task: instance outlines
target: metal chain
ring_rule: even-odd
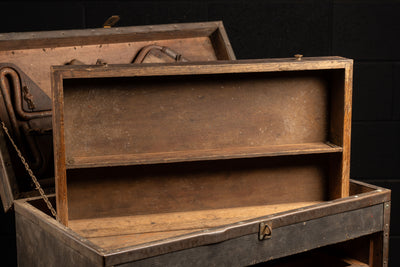
[[[60,220],[59,219],[55,210],[52,205],[41,186],[38,180],[29,166],[21,152],[18,148],[14,141],[9,133],[8,129],[4,123],[5,122],[1,121],[1,124],[4,131],[8,137],[8,138],[16,151],[21,161],[32,180],[35,185],[35,189],[38,190],[44,201],[54,217],[58,220]]]

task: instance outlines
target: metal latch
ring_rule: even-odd
[[[103,28],[110,28],[116,24],[120,19],[120,16],[118,15],[114,15],[110,17],[109,17],[103,25]]]
[[[272,234],[272,231],[271,224],[266,222],[261,222],[259,226],[259,240],[262,241],[260,240],[270,239]]]
[[[301,61],[303,57],[303,55],[299,54],[295,54],[294,56],[297,61]]]

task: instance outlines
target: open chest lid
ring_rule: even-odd
[[[119,64],[173,62],[178,61],[199,61],[234,60],[235,56],[231,47],[222,22],[191,23],[110,28],[40,32],[12,33],[0,34],[0,72],[2,83],[2,92],[0,96],[0,117],[9,129],[12,136],[25,155],[42,185],[49,192],[54,191],[54,179],[51,114],[51,90],[50,67],[54,65],[75,64]],[[33,186],[14,151],[3,132],[0,131],[0,195],[5,211],[11,207],[14,199],[30,196]]]
[[[298,197],[297,201],[321,201],[349,196],[349,184],[352,60],[338,57],[321,57],[317,58],[248,60],[195,63],[89,66],[53,66],[53,117],[57,210],[62,223],[67,225],[69,220],[100,216],[109,217],[131,214],[163,213],[185,211],[261,205]]]

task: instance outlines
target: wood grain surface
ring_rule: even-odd
[[[266,205],[296,202],[322,201],[327,199],[327,189],[329,156],[309,155],[307,156],[281,157],[250,159],[243,159],[163,164],[79,169],[68,170],[68,207],[70,219],[78,219],[159,213],[214,209]]]
[[[154,214],[132,216],[114,217],[108,217],[91,219],[69,220],[69,227],[74,231],[99,246],[106,249],[113,249],[141,244],[198,231],[221,226],[290,210],[322,203],[319,201],[303,202],[287,203],[275,205],[268,205],[221,209],[196,211]]]
[[[50,72],[50,66],[63,65],[75,59],[85,64],[92,65],[99,59],[110,64],[130,64],[139,50],[145,46],[154,44],[168,47],[183,55],[191,61],[228,60],[233,60],[235,57],[224,28],[222,22],[206,22],[202,23],[186,23],[170,25],[164,25],[142,26],[102,29],[75,30],[23,33],[8,33],[0,34],[0,62],[15,64],[37,84],[47,95],[51,95]]]
[[[152,158],[146,154],[158,155],[163,160],[163,152],[174,152],[181,153],[181,157],[190,159],[189,155],[185,157],[184,151],[192,151],[200,157],[207,157],[209,150],[219,150],[221,155],[231,155],[233,150],[246,150],[251,153],[251,149],[268,151],[268,146],[281,145],[293,145],[306,143],[323,143],[328,141],[328,81],[318,73],[294,73],[266,74],[248,74],[163,77],[76,80],[64,81],[64,122],[67,164],[68,168],[75,167],[75,159],[85,161],[90,166],[120,165],[124,157],[126,160],[125,164],[134,164],[129,158]]]
[[[289,202],[318,201],[348,196],[349,127],[351,106],[349,95],[352,61],[337,57],[323,58],[248,60],[217,62],[166,64],[87,66],[53,67],[55,125],[60,125],[55,139],[59,206],[65,224],[69,217],[75,219],[200,210],[275,204]],[[231,168],[231,161],[244,169]],[[207,171],[199,172],[199,165]],[[139,164],[138,166],[112,167]],[[237,161],[223,160],[238,158]]]

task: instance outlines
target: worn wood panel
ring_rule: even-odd
[[[312,202],[301,202],[272,205],[257,206],[198,211],[152,214],[132,216],[114,217],[98,218],[94,219],[70,220],[68,225],[71,229],[89,240],[99,246],[106,249],[114,249],[131,246],[164,239],[189,233],[252,219],[289,210],[321,203],[321,201],[316,201]]]
[[[226,226],[215,229],[211,229],[179,237],[171,238],[162,242],[158,242],[136,246],[129,248],[111,251],[110,255],[116,253],[124,257],[127,261],[131,261],[155,256],[184,249],[207,245],[221,242],[254,233],[258,233],[259,229],[259,223],[263,222],[267,222],[275,228],[279,228],[285,226],[316,219],[336,214],[343,213],[354,210],[361,209],[382,203],[386,201],[390,200],[390,190],[377,188],[376,191],[353,196],[348,198],[344,198],[322,203],[321,204],[289,211],[282,213],[259,218],[249,221]],[[367,187],[374,188],[371,186],[354,181],[352,182],[362,187]],[[380,219],[378,218],[371,218],[372,219]]]
[[[286,203],[274,205],[253,206],[245,207],[209,210],[167,213],[151,214],[131,216],[111,217],[71,220],[68,227],[85,237],[103,237],[116,235],[171,231],[182,230],[187,230],[204,228],[212,228],[264,216],[298,208],[322,203],[322,201],[316,201],[312,202],[300,202]]]
[[[61,83],[61,75],[54,74],[51,78],[52,87],[53,111],[52,121],[53,129],[53,137],[54,157],[55,179],[56,205],[57,213],[59,217],[61,222],[65,225],[67,225],[68,219],[68,206],[67,197],[66,174],[66,167],[65,144],[64,131],[62,130],[64,122],[63,113],[64,110],[57,105],[63,98],[63,94],[59,87]],[[55,114],[56,109],[58,114]],[[61,127],[57,127],[58,124]]]
[[[317,57],[313,58],[302,58],[300,61],[295,58],[255,59],[250,60],[202,62],[190,63],[168,64],[156,65],[158,64],[138,65],[119,65],[97,66],[52,66],[53,72],[61,72],[64,79],[75,78],[93,78],[116,77],[147,76],[162,76],[204,74],[244,73],[270,72],[289,71],[321,70],[340,69],[344,69],[348,64],[352,64],[352,60],[340,57]]]
[[[214,31],[210,36],[210,40],[212,41],[215,53],[222,59],[222,58],[229,59],[235,59],[235,55],[233,53],[229,39],[224,28],[223,24],[221,23],[219,27],[220,31]]]
[[[17,188],[17,183],[14,171],[10,163],[11,161],[6,141],[6,137],[4,132],[2,128],[0,128],[0,194],[3,206],[5,211],[8,211],[12,207],[14,200],[14,194]],[[1,95],[0,98],[1,100]]]
[[[258,234],[248,235],[212,245],[198,247],[166,254],[137,261],[131,262],[115,255],[106,256],[106,266],[114,265],[125,266],[204,266],[205,262],[209,266],[242,266],[259,263],[312,249],[326,245],[340,242],[361,236],[381,231],[383,224],[383,204],[328,216],[318,219],[296,223],[288,226],[272,229],[272,238],[264,241],[258,241]]]
[[[96,64],[98,58],[110,64],[129,64],[140,49],[145,46],[155,44],[168,47],[183,55],[191,61],[230,60],[234,60],[235,56],[224,28],[222,22],[206,22],[202,23],[186,23],[166,25],[139,26],[105,29],[75,30],[42,32],[10,33],[0,34],[0,62],[15,64],[31,78],[47,95],[51,95],[50,72],[50,66],[63,65],[72,60],[76,59],[86,64]]]
[[[375,191],[373,190],[378,190],[381,188],[373,188],[362,186],[359,185],[359,184],[352,182],[355,180],[351,180],[350,183],[350,195],[356,195],[365,193]]]
[[[327,153],[337,153],[342,152],[342,148],[329,142],[320,142],[318,143],[311,143],[280,145],[270,145],[254,147],[249,147],[227,148],[223,150],[219,149],[210,149],[183,151],[176,151],[153,153],[132,154],[120,155],[91,156],[87,157],[76,157],[67,161],[66,165],[70,169],[85,168],[89,167],[119,165],[128,165],[165,163],[169,163],[191,161],[245,158],[266,157],[292,155],[322,154]]]
[[[22,201],[15,203],[16,215],[16,233],[18,260],[18,266],[103,266],[103,258],[97,247],[93,244],[82,238],[53,219],[22,200]]]
[[[332,99],[330,107],[330,130],[329,132],[330,136],[330,140],[336,144],[343,146],[344,144],[344,138],[343,134],[344,128],[344,109],[345,79],[345,70],[343,69],[332,71],[332,76],[333,76],[331,85],[333,89],[330,92],[330,99]],[[343,154],[338,155],[332,155],[333,158],[331,162],[330,171],[329,187],[330,197],[333,199],[341,197],[342,191],[342,162],[344,159]]]
[[[19,215],[16,220],[17,243],[18,265],[22,267],[25,266],[29,267],[38,266],[36,267],[45,266],[100,266],[81,254],[77,251],[72,249],[59,241],[37,225]]]
[[[120,43],[112,44],[88,45],[82,46],[78,45],[74,46],[50,48],[41,48],[22,50],[12,50],[0,52],[0,62],[5,62],[15,64],[29,76],[46,94],[50,95],[51,90],[50,81],[50,67],[54,65],[63,65],[75,59],[89,65],[94,65],[99,58],[109,64],[130,64],[139,50],[143,47],[152,44],[156,44],[162,46],[166,46],[183,55],[191,61],[199,61],[216,60],[220,58],[215,54],[210,38],[206,37],[191,38],[149,41]]]
[[[220,150],[220,155],[232,154],[231,149],[253,147],[258,149],[272,145],[324,142],[328,141],[328,81],[318,73],[287,73],[283,75],[267,74],[242,74],[193,77],[189,76],[140,78],[126,79],[73,80],[64,82],[64,122],[67,162],[68,166],[74,166],[75,162],[85,162],[89,165],[121,165],[121,157],[125,158],[127,164],[132,163],[131,156],[151,153],[160,153],[160,159],[164,156],[162,152],[190,151],[207,150],[199,154],[208,156],[211,149]]]
[[[34,223],[40,226],[43,231],[47,232],[54,238],[93,260],[98,259],[102,260],[95,266],[102,266],[104,261],[99,256],[104,253],[106,257],[104,264],[113,265],[130,262],[138,259],[155,260],[165,264],[169,264],[169,258],[164,258],[163,254],[167,253],[176,255],[176,251],[186,252],[188,248],[195,248],[194,261],[201,253],[207,253],[200,259],[201,263],[212,261],[211,265],[216,260],[214,256],[207,258],[212,249],[220,249],[214,245],[232,244],[236,243],[237,247],[247,248],[247,244],[243,245],[241,236],[251,235],[250,242],[254,242],[256,246],[261,243],[257,238],[258,224],[262,221],[270,221],[273,227],[273,233],[278,233],[274,230],[291,225],[296,224],[300,225],[304,222],[316,221],[322,218],[351,213],[349,219],[340,219],[343,217],[335,217],[329,221],[339,222],[343,229],[332,230],[341,236],[334,235],[330,232],[321,237],[320,233],[327,233],[322,231],[315,231],[315,227],[311,226],[299,240],[299,247],[303,248],[304,236],[314,235],[318,242],[329,244],[340,242],[336,237],[343,241],[347,238],[359,237],[366,234],[364,230],[374,228],[377,220],[378,224],[383,213],[381,209],[377,216],[370,214],[365,216],[357,212],[373,205],[382,206],[382,202],[390,201],[390,191],[365,184],[360,182],[352,181],[355,192],[366,192],[349,198],[339,199],[300,209],[273,215],[241,223],[233,227],[212,229],[196,234],[200,236],[188,234],[193,238],[173,236],[166,240],[123,249],[103,251],[98,247],[47,216],[23,200],[17,201],[16,206],[17,216],[23,216]],[[274,251],[275,243],[270,248],[261,248],[253,253],[251,246],[250,253],[242,252],[242,259],[248,258],[252,259],[254,255],[265,255],[265,252]],[[47,252],[52,259],[58,252],[56,245],[53,251],[50,247]],[[235,260],[235,252],[227,248],[228,261],[232,255]],[[332,229],[330,223],[322,223],[321,227]],[[291,245],[295,244],[296,239],[290,239],[287,244]],[[31,254],[32,265],[36,262],[35,255]],[[375,190],[367,193],[365,186]],[[350,228],[347,224],[354,219],[354,223]],[[359,225],[355,232],[351,227]],[[38,197],[32,204],[36,204]],[[303,233],[300,229],[297,233]],[[31,249],[36,247],[30,245]],[[130,237],[126,238],[127,243]],[[172,266],[175,261],[171,261]],[[349,231],[350,235],[346,236]],[[222,264],[218,262],[214,264]]]
[[[0,33],[0,63],[17,69],[23,85],[26,85],[34,96],[36,109],[43,110],[51,109],[43,99],[51,94],[51,78],[50,67],[54,65],[63,65],[73,59],[77,59],[85,64],[96,64],[98,59],[111,64],[121,63],[129,65],[137,52],[145,45],[156,44],[170,47],[180,53],[192,61],[227,60],[233,60],[235,57],[224,28],[222,22],[207,22],[203,23],[190,23],[166,25],[157,25],[102,29],[73,30],[61,31],[13,33]],[[7,209],[11,207],[14,196],[20,190],[26,190],[23,184],[19,189],[9,165],[2,168],[7,171],[0,177],[4,182],[0,190],[4,208]],[[39,140],[40,146],[46,152],[52,153],[46,141]],[[20,160],[12,158],[12,165],[18,165]],[[4,106],[0,104],[0,113],[6,114]],[[14,171],[19,169],[14,167]]]
[[[344,103],[343,134],[343,154],[342,152],[343,157],[341,165],[341,170],[342,170],[340,182],[340,188],[334,194],[338,197],[344,197],[349,196],[350,165],[351,151],[351,131],[352,109],[352,98],[353,72],[353,63],[347,65],[345,69],[344,90]]]
[[[0,34],[0,50],[20,49],[43,48],[48,48],[65,46],[86,45],[108,43],[116,43],[136,41],[151,41],[163,39],[185,38],[189,38],[207,36],[211,35],[214,31],[223,29],[221,21],[213,21],[215,22],[186,23],[155,25],[124,27],[102,28],[94,29],[72,30],[49,31],[35,32],[7,33]]]
[[[114,168],[75,169],[68,171],[68,208],[70,220],[77,219],[146,214],[213,209],[275,204],[326,200],[327,168],[328,162],[326,157],[310,155],[290,158],[285,157],[201,162],[134,166]]]
[[[108,159],[102,162],[108,166],[133,164],[137,163],[137,157],[129,157],[129,151],[135,151],[135,148],[130,147],[133,142],[125,142],[117,138],[129,136],[130,131],[135,131],[136,127],[144,126],[145,132],[135,137],[147,139],[148,143],[142,142],[138,144],[138,148],[148,152],[147,158],[150,159],[152,155],[158,154],[158,161],[149,163],[160,163],[165,161],[161,161],[163,157],[168,159],[166,161],[185,161],[211,159],[215,160],[233,157],[237,157],[236,152],[229,149],[246,147],[262,147],[268,137],[268,133],[258,139],[251,135],[258,131],[262,133],[262,128],[245,134],[250,134],[248,139],[244,139],[236,138],[241,131],[237,129],[242,124],[245,126],[257,126],[265,124],[265,117],[261,116],[254,116],[258,110],[251,109],[260,99],[272,106],[277,102],[281,102],[276,116],[270,114],[267,118],[271,118],[270,122],[277,122],[276,117],[282,112],[282,105],[287,109],[291,109],[290,115],[297,119],[294,122],[300,121],[306,123],[300,124],[298,128],[293,128],[293,131],[301,132],[308,127],[302,127],[305,125],[309,126],[307,131],[310,136],[300,136],[300,142],[293,143],[305,143],[309,137],[316,138],[315,142],[321,144],[331,140],[337,146],[335,142],[339,142],[343,139],[349,138],[350,130],[349,126],[343,126],[343,131],[338,131],[340,139],[329,140],[333,135],[330,131],[329,125],[331,116],[329,107],[339,105],[331,102],[339,101],[343,102],[349,100],[348,88],[351,75],[350,76],[352,62],[351,60],[335,57],[327,57],[323,58],[306,58],[301,60],[289,59],[253,60],[230,62],[207,62],[192,64],[164,64],[160,65],[152,64],[148,64],[140,66],[113,65],[101,66],[83,66],[53,67],[54,95],[54,108],[55,114],[54,125],[60,125],[58,135],[55,139],[56,155],[56,167],[60,167],[56,172],[56,177],[59,187],[59,199],[58,205],[63,218],[63,222],[67,223],[67,216],[68,214],[65,163],[70,168],[74,166],[74,157],[65,158],[65,151],[67,154],[72,151],[69,146],[65,145],[64,130],[68,131],[71,127],[64,127],[64,121],[66,126],[76,125],[72,133],[76,135],[78,140],[84,139],[86,132],[75,134],[81,130],[79,125],[81,118],[82,113],[78,114],[80,117],[68,122],[68,115],[64,116],[63,111],[75,110],[64,107],[64,85],[70,86],[66,93],[74,91],[72,85],[76,82],[81,82],[87,86],[97,82],[94,78],[103,77],[107,77],[107,79],[98,79],[105,82],[95,86],[98,87],[107,83],[106,81],[114,81],[119,80],[122,87],[126,86],[131,80],[140,81],[146,81],[147,85],[144,91],[147,94],[142,94],[143,100],[148,100],[143,108],[147,108],[145,115],[146,120],[140,121],[140,116],[133,118],[138,125],[129,124],[131,117],[126,114],[133,112],[140,111],[134,109],[143,103],[136,102],[133,106],[125,103],[122,107],[127,107],[125,113],[118,110],[121,103],[135,100],[132,94],[136,90],[130,89],[125,91],[129,96],[117,98],[118,106],[114,105],[115,109],[108,107],[111,114],[92,113],[84,119],[99,116],[101,117],[105,115],[109,116],[108,122],[108,126],[112,126],[111,135],[102,134],[100,130],[104,130],[104,126],[95,133],[106,138],[99,139],[97,143],[106,144],[101,152],[109,155],[112,160]],[[348,185],[348,167],[348,163],[343,163],[344,159],[348,161],[349,149],[348,142],[343,141],[343,145],[347,144],[346,150],[341,153],[333,146],[330,154],[331,170],[336,170],[331,176],[324,178],[334,181],[338,181],[338,186],[333,182],[334,186],[330,186],[329,191],[331,191],[330,195],[334,198],[339,195],[344,194]],[[218,90],[213,90],[206,86],[210,81],[210,77],[229,77],[230,79],[221,80],[229,84],[233,76],[240,80],[244,77],[252,77],[253,79],[245,79],[247,86],[245,88],[254,90],[260,92],[256,97],[248,92],[244,93],[242,89],[237,86],[233,85],[227,87],[223,84],[224,88],[219,87]],[[270,135],[273,139],[272,144],[276,146],[280,142],[291,142],[290,138],[299,138],[299,135],[292,134],[284,135],[291,131],[289,127],[285,128],[279,128],[282,121],[278,120],[278,124],[270,129],[276,130],[275,135]],[[300,93],[302,88],[306,91],[313,91],[316,87],[322,90],[323,93],[316,97],[301,101],[292,103],[292,100],[301,99],[301,95],[292,94],[292,98],[288,98],[281,91],[286,93],[295,91],[296,86],[300,87]],[[345,86],[331,87],[329,81],[338,78],[335,74],[337,69],[347,72]],[[105,160],[104,155],[100,154],[102,158],[91,157],[96,154],[92,154],[87,157],[81,157],[86,165],[76,165],[82,167],[87,167],[102,166],[102,163],[95,160]],[[233,103],[232,99],[226,99],[222,102],[224,95],[217,95],[222,90],[226,90],[230,93],[235,92],[234,97],[242,98],[247,101],[247,105],[240,106],[240,103]],[[281,81],[280,85],[268,87],[266,91],[262,85],[256,85],[260,78],[269,76],[267,84],[275,82],[271,77],[286,78]],[[192,152],[205,150],[203,154],[207,156],[210,148],[215,149],[226,150],[222,153],[212,158],[202,158]],[[316,116],[313,118],[319,118],[317,113],[322,111],[324,115],[324,119],[315,125],[311,126],[313,119],[308,118],[304,120],[298,118],[302,111],[309,116]],[[198,86],[213,96],[210,100],[190,91],[193,86]],[[307,77],[314,78],[319,86],[312,82],[308,87],[302,83],[299,79],[294,79],[297,83],[290,83],[297,74],[302,78]],[[159,97],[160,94],[169,97],[174,105],[167,113],[160,109],[170,102],[165,103],[165,99]],[[177,152],[188,151],[187,159],[183,160],[184,156],[180,155],[178,159],[173,157],[167,158],[170,149]],[[120,121],[120,116],[113,118],[114,114],[126,116],[124,122],[128,121],[129,128],[123,126],[119,129],[118,121]],[[112,102],[114,95],[108,98],[104,95],[97,100],[98,103],[105,105]],[[344,98],[338,97],[334,97],[330,98],[329,90],[337,90],[343,91]],[[185,85],[184,89],[178,94],[173,82],[179,76],[181,84],[176,84],[181,86]],[[274,94],[268,95],[275,99],[274,103],[268,103],[269,97],[263,98],[263,93],[270,91]],[[191,121],[190,118],[199,119],[206,114],[202,123],[196,129],[196,121]],[[109,88],[120,90],[121,87],[116,88],[116,83],[109,82]],[[152,82],[158,82],[157,87],[148,89],[148,85]],[[79,149],[87,147],[87,144],[93,140],[86,140],[88,141],[76,149],[81,153]],[[197,79],[195,85],[190,84],[191,87],[187,87],[187,82]],[[343,104],[344,109],[343,114],[348,114],[349,107]],[[201,106],[203,99],[209,101],[208,105]],[[97,93],[92,96],[85,95],[88,100],[95,98]],[[315,107],[320,104],[323,101],[322,109],[316,110]],[[194,111],[194,117],[189,113],[183,113],[187,110]],[[119,153],[121,157],[114,151],[122,148],[123,153]],[[164,135],[164,140],[160,139],[158,135],[153,135],[154,133]],[[201,113],[202,108],[209,108],[208,112]],[[286,151],[290,155],[299,150],[295,149],[292,151]],[[171,117],[164,122],[164,115],[168,115]],[[348,116],[342,119],[343,123],[348,122]],[[269,155],[273,157],[274,153],[268,152],[264,156]],[[262,112],[266,113],[271,110],[265,108]],[[272,140],[267,140],[267,149],[270,144]],[[240,111],[247,112],[248,116],[241,114]],[[224,137],[234,142],[227,143]],[[181,98],[183,102],[178,102],[175,98]],[[67,139],[73,137],[69,131]],[[157,107],[159,112],[151,113]],[[91,104],[84,110],[86,111],[91,108]],[[227,132],[223,131],[225,128],[232,130]],[[109,145],[113,143],[118,144],[119,141],[119,146]],[[309,100],[313,101],[313,105],[309,105]],[[256,124],[251,125],[251,121],[256,121]],[[148,145],[147,147],[139,147],[143,144]],[[81,98],[70,98],[77,101]],[[163,90],[155,90],[161,86]],[[128,141],[137,141],[132,139],[127,138]],[[210,131],[212,138],[207,138],[211,135],[206,130]],[[75,143],[68,139],[69,144]],[[78,96],[81,90],[76,90]],[[68,96],[65,100],[68,106]],[[282,129],[286,131],[282,136]],[[214,111],[213,116],[208,115]],[[306,150],[303,154],[310,153]],[[218,85],[219,80],[214,81]],[[265,107],[261,103],[259,107]],[[97,146],[91,146],[97,150]],[[139,149],[137,155],[141,155]],[[129,160],[124,159],[128,155]],[[86,80],[80,78],[91,78]],[[250,121],[248,117],[254,118]],[[151,131],[150,129],[156,129],[156,131]],[[167,128],[160,127],[160,124]],[[325,70],[320,72],[315,70]],[[110,77],[118,77],[118,79],[112,78]],[[119,162],[122,158],[124,162]],[[97,88],[96,92],[101,91]],[[227,102],[232,106],[226,105]],[[186,131],[181,132],[182,128]],[[328,143],[324,145],[331,146]],[[279,86],[282,90],[277,89]],[[95,128],[96,124],[92,123]],[[295,109],[299,107],[299,111]],[[240,124],[236,124],[239,120]],[[294,106],[286,105],[293,104]],[[317,131],[314,131],[316,126]],[[192,155],[195,158],[191,159]],[[340,179],[343,175],[343,180]],[[157,141],[159,144],[155,145]],[[339,80],[338,84],[341,84]],[[340,122],[340,119],[336,120]],[[113,139],[112,137],[118,137]],[[196,139],[191,137],[197,137]],[[74,103],[75,101],[69,102]]]
[[[88,240],[100,247],[104,248],[106,250],[117,250],[122,248],[129,247],[142,244],[148,244],[152,242],[167,242],[168,239],[177,237],[189,234],[198,231],[205,230],[200,228],[199,229],[181,230],[174,230],[161,232],[157,232],[141,233],[121,235],[93,237],[89,237]]]
[[[352,73],[353,67],[352,63],[348,63],[344,69],[332,71],[330,99],[332,99],[330,107],[330,141],[343,147],[343,153],[339,155],[332,156],[339,158],[332,161],[330,181],[330,197],[333,199],[349,196],[350,158],[351,124],[352,96]]]

